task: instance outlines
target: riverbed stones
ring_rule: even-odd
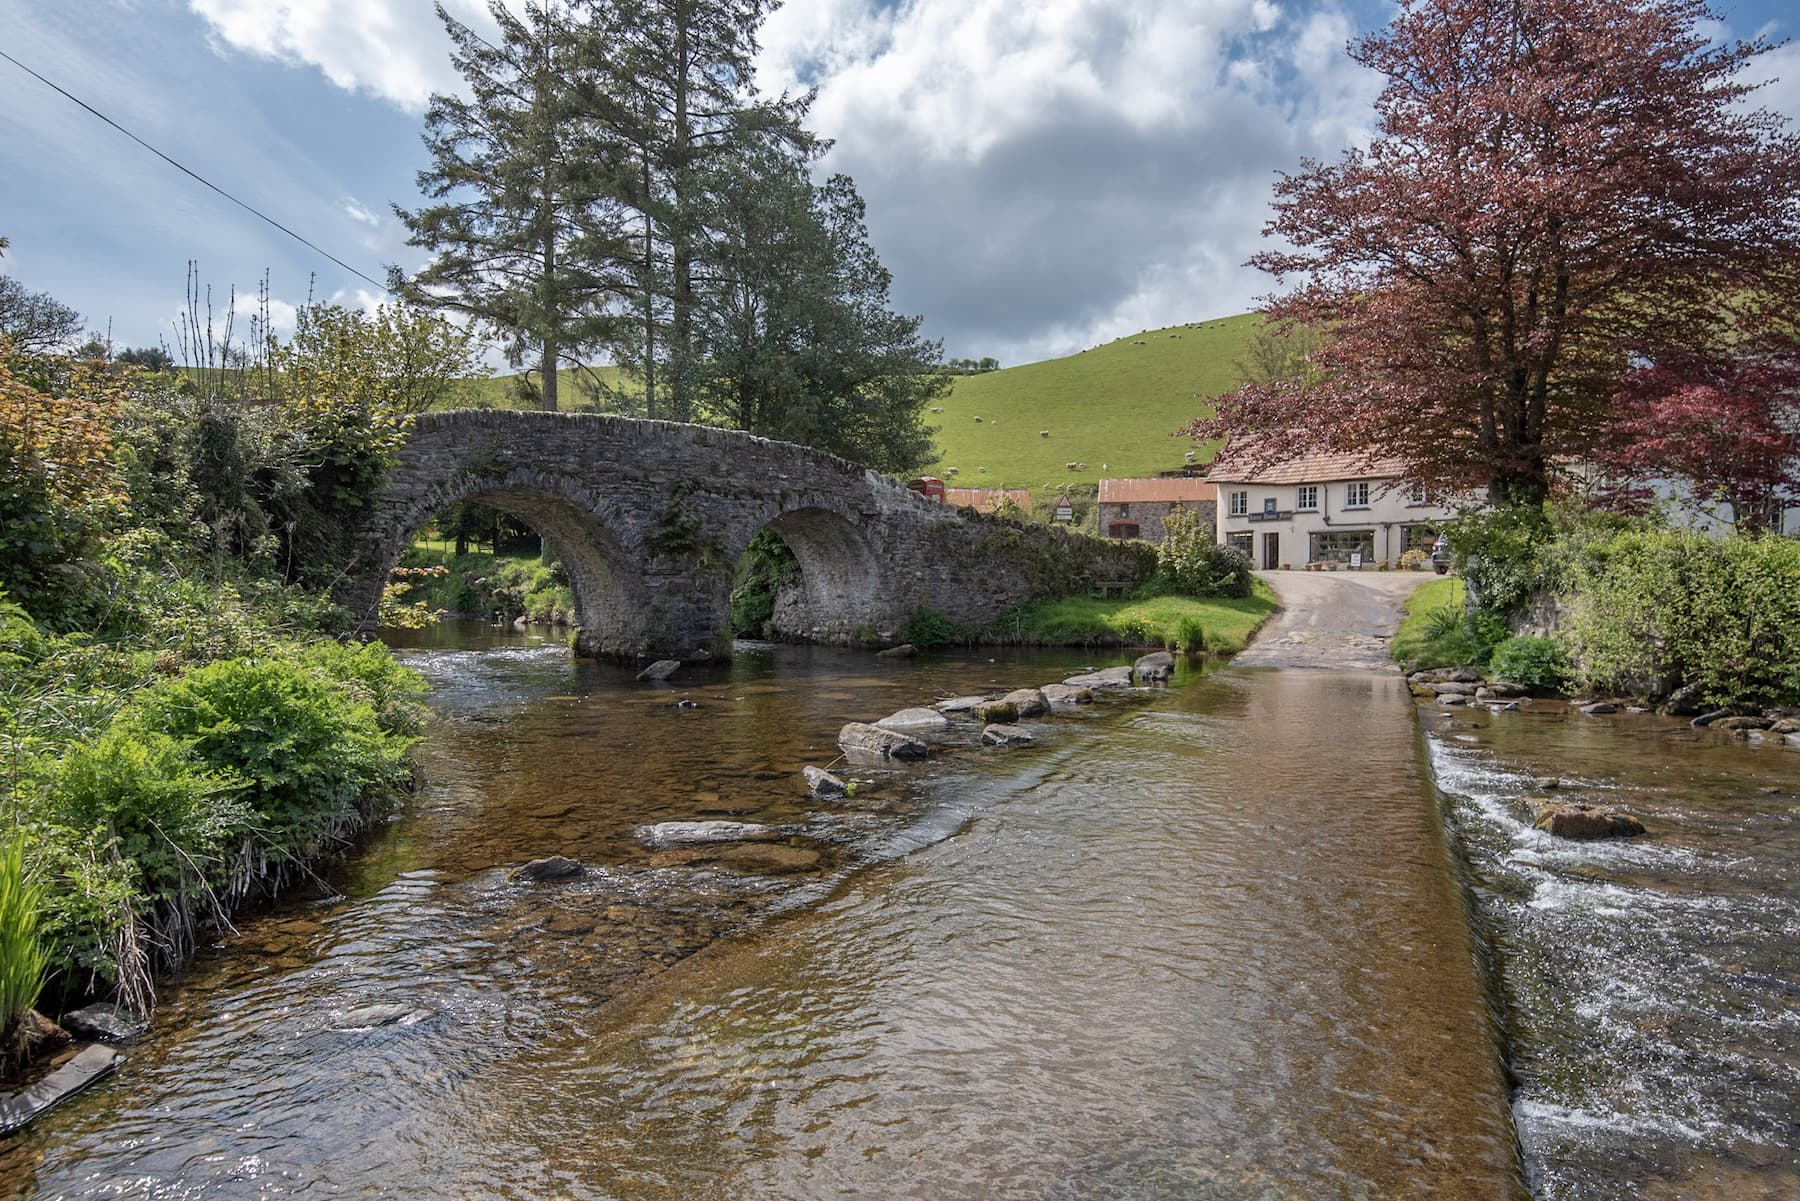
[[[1427,685],[1438,696],[1449,695],[1473,696],[1478,692],[1479,686],[1473,683],[1452,681],[1445,682],[1434,682]]]
[[[1732,710],[1721,708],[1702,713],[1692,718],[1690,725],[1694,728],[1704,728],[1720,720],[1732,716]]]
[[[637,674],[636,679],[640,681],[664,681],[671,677],[682,665],[681,660],[669,659],[662,659],[652,663]]]
[[[1066,678],[1062,682],[1069,687],[1096,689],[1129,687],[1132,683],[1132,668],[1127,665],[1100,669]]]
[[[1621,709],[1617,704],[1610,701],[1601,700],[1588,703],[1579,706],[1579,712],[1592,716],[1609,715],[1618,713]]]
[[[1166,650],[1143,655],[1135,661],[1132,668],[1133,674],[1138,683],[1143,684],[1166,681],[1172,677],[1174,670],[1174,656]]]
[[[128,1009],[112,1003],[96,1003],[63,1015],[60,1025],[78,1038],[107,1042],[121,1042],[133,1040],[143,1035],[149,1028],[148,1023]]]
[[[984,703],[976,709],[976,717],[984,723],[1012,723],[1017,721],[1020,715],[1017,705],[1009,701],[998,700]]]
[[[1563,788],[1563,782],[1560,778],[1548,777],[1534,779],[1533,784],[1534,788],[1541,791],[1554,791]]]
[[[333,1028],[342,1031],[361,1031],[396,1025],[413,1025],[431,1016],[434,1011],[420,1006],[392,1003],[375,1003],[354,1008],[344,1012],[332,1023]]]
[[[1768,730],[1774,723],[1770,718],[1759,716],[1732,716],[1719,719],[1712,723],[1712,728],[1730,731]]]
[[[1093,691],[1088,688],[1078,688],[1063,684],[1047,684],[1038,689],[1052,708],[1063,708],[1092,703],[1095,699]]]
[[[929,748],[924,742],[908,734],[866,723],[853,722],[842,726],[838,738],[838,745],[847,753],[881,759],[921,760],[929,756]]]
[[[1049,712],[1050,704],[1042,691],[1036,688],[1022,688],[1008,693],[1000,699],[1002,703],[1014,705],[1019,717],[1028,717],[1041,716]]]
[[[40,1115],[115,1070],[123,1057],[109,1046],[90,1045],[42,1079],[16,1093],[0,1094],[0,1134],[7,1134],[24,1126]]]
[[[940,712],[953,715],[971,713],[987,702],[990,698],[980,695],[956,697],[937,702],[933,707]]]
[[[815,797],[834,798],[847,796],[849,791],[847,784],[839,777],[823,769],[813,765],[805,765],[802,770],[803,775],[807,782],[810,794]]]
[[[1037,740],[1031,733],[1015,725],[1003,723],[993,723],[985,726],[982,732],[983,744],[1000,747],[1008,747],[1033,743]]]
[[[1478,686],[1474,692],[1478,700],[1490,700],[1513,699],[1529,695],[1531,689],[1526,685],[1503,681],[1494,681]]]
[[[636,833],[638,840],[645,845],[656,848],[778,840],[782,836],[771,827],[762,824],[723,820],[671,821],[640,827]]]
[[[934,708],[911,707],[898,711],[878,721],[874,724],[883,729],[915,733],[939,731],[948,726],[948,719]]]
[[[1534,826],[1557,837],[1585,840],[1638,836],[1645,833],[1645,828],[1638,819],[1609,807],[1557,800],[1541,802],[1537,809]]]
[[[651,857],[651,866],[658,868],[693,867],[723,867],[731,870],[756,874],[777,875],[816,868],[822,857],[818,850],[778,843],[761,842],[674,848],[659,851]]]
[[[1409,681],[1422,684],[1443,683],[1447,682],[1477,684],[1482,678],[1480,671],[1474,667],[1460,666],[1427,669],[1415,672],[1408,676]]]
[[[1454,707],[1468,705],[1469,697],[1460,693],[1438,694],[1435,701],[1441,706]]]
[[[582,876],[585,872],[585,866],[577,860],[563,856],[557,855],[532,860],[511,872],[508,878],[515,882],[535,883],[565,881]]]
[[[918,649],[915,645],[908,643],[903,643],[877,652],[876,657],[891,659],[915,657],[918,653]]]
[[[1696,681],[1679,687],[1664,700],[1660,711],[1671,716],[1691,716],[1700,712],[1704,701],[1704,686]]]

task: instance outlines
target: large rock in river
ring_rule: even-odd
[[[978,709],[982,705],[988,703],[988,697],[980,695],[971,695],[952,698],[937,702],[933,707],[940,712],[947,714],[957,714],[970,713]]]
[[[532,860],[510,873],[509,879],[518,882],[547,882],[571,879],[584,875],[584,865],[576,860],[558,855]]]
[[[876,657],[887,658],[909,658],[918,655],[918,650],[915,645],[908,643],[903,643],[877,652]]]
[[[1174,656],[1167,650],[1144,655],[1135,661],[1132,670],[1137,682],[1141,684],[1165,681],[1172,677],[1174,669]]]
[[[1001,698],[1001,703],[1014,705],[1019,717],[1040,716],[1049,713],[1050,705],[1042,691],[1036,688],[1025,688],[1012,691]]]
[[[1635,836],[1645,833],[1645,827],[1635,818],[1608,807],[1561,801],[1544,801],[1537,808],[1535,827],[1558,837],[1585,840]]]
[[[148,1030],[149,1024],[126,1008],[110,1003],[97,1003],[63,1015],[59,1024],[70,1033],[80,1038],[110,1042],[127,1041],[139,1037]]]
[[[866,723],[852,722],[842,727],[838,737],[839,747],[849,753],[882,759],[918,760],[929,756],[929,748],[924,742],[908,734]]]
[[[1038,689],[1053,708],[1070,707],[1080,704],[1092,703],[1095,698],[1091,689],[1070,687],[1064,684],[1047,684]]]
[[[667,659],[654,662],[638,673],[636,679],[640,681],[663,681],[671,677],[682,665],[680,660]]]
[[[847,784],[840,778],[825,770],[813,765],[805,765],[802,772],[808,784],[811,795],[818,797],[845,797],[849,791]]]
[[[998,723],[986,725],[982,733],[982,740],[984,744],[1003,747],[1028,744],[1035,742],[1034,736],[1027,731],[1015,725]]]
[[[1127,665],[1101,669],[1091,672],[1066,678],[1063,683],[1071,687],[1096,689],[1105,688],[1128,687],[1132,685],[1132,668]]]
[[[676,821],[659,823],[639,828],[637,835],[639,841],[650,847],[668,847],[778,840],[782,837],[776,830],[762,824],[722,820]]]
[[[997,700],[983,703],[975,711],[978,719],[984,723],[1009,723],[1017,721],[1020,715],[1017,705],[1009,701]]]
[[[875,723],[879,728],[913,733],[939,731],[948,726],[948,719],[934,708],[913,707],[901,710]]]

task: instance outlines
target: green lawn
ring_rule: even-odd
[[[963,487],[1026,487],[1033,490],[1035,508],[1044,508],[1065,484],[1093,485],[1102,477],[1148,476],[1181,466],[1185,450],[1201,450],[1200,461],[1209,459],[1213,449],[1171,436],[1182,424],[1212,411],[1205,400],[1237,385],[1237,364],[1261,318],[1247,314],[1141,333],[1070,356],[957,379],[953,390],[927,418],[936,427],[940,458],[929,471]],[[1085,463],[1085,470],[1066,470],[1067,462]]]
[[[1094,645],[1187,646],[1198,629],[1206,651],[1228,654],[1242,650],[1254,632],[1277,606],[1269,585],[1258,579],[1251,597],[1242,599],[1199,599],[1173,595],[1140,600],[1103,600],[1085,596],[1035,602],[1018,607],[996,621],[991,632],[1003,639],[1043,645],[1078,646]]]

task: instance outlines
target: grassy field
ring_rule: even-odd
[[[600,383],[635,397],[641,395],[640,387],[626,378],[622,368],[605,364],[588,371],[559,370],[559,410],[567,412],[596,412],[596,406],[587,389],[591,388],[596,377]],[[536,408],[536,401],[519,395],[519,375],[510,374],[469,381],[462,385],[452,408],[467,405],[498,408]]]
[[[958,473],[949,481],[963,487],[1026,487],[1033,490],[1034,506],[1044,506],[1066,484],[1094,484],[1102,477],[1146,476],[1181,466],[1185,450],[1200,450],[1204,462],[1214,450],[1170,435],[1183,424],[1212,410],[1205,400],[1237,384],[1236,366],[1259,319],[1256,315],[1241,315],[1137,334],[1069,356],[958,379],[952,392],[928,419],[936,427],[940,457],[930,473],[942,476],[953,466]],[[1067,462],[1085,463],[1085,469],[1068,470]]]
[[[1227,654],[1242,650],[1254,632],[1277,606],[1269,585],[1258,579],[1251,597],[1242,599],[1201,599],[1168,595],[1144,600],[1104,600],[1083,596],[1029,603],[1000,618],[990,632],[1004,641],[1018,640],[1029,644],[1067,646],[1165,646]],[[1197,632],[1201,645],[1192,645]]]

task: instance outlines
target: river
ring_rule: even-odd
[[[744,644],[729,669],[656,688],[528,638],[442,628],[402,652],[432,681],[435,718],[421,754],[430,786],[308,895],[251,918],[163,995],[154,1028],[119,1074],[4,1147],[0,1167],[27,1197],[67,1197],[1090,1198],[1523,1198],[1613,1196],[1642,1178],[1557,1149],[1529,1058],[1522,1101],[1508,1095],[1493,980],[1521,1000],[1518,969],[1485,970],[1512,919],[1492,880],[1511,861],[1446,843],[1445,828],[1468,830],[1490,784],[1530,757],[1474,719],[1423,738],[1398,677],[1184,667],[1172,689],[1122,696],[1037,724],[1038,746],[981,751],[969,728],[927,766],[852,773],[861,784],[848,803],[809,800],[797,770],[833,759],[837,726],[945,695],[1059,680],[1092,660],[1053,651],[881,661],[851,651]],[[634,835],[645,822],[718,816],[779,825],[787,841],[723,859],[645,850]],[[550,852],[580,857],[591,871],[572,885],[512,884],[507,869]],[[1780,1181],[1779,1154],[1732,1161],[1756,1183]],[[1763,1122],[1747,1134],[1779,1147],[1779,1112],[1749,1101]],[[1791,955],[1796,933],[1776,920],[1770,956]]]

